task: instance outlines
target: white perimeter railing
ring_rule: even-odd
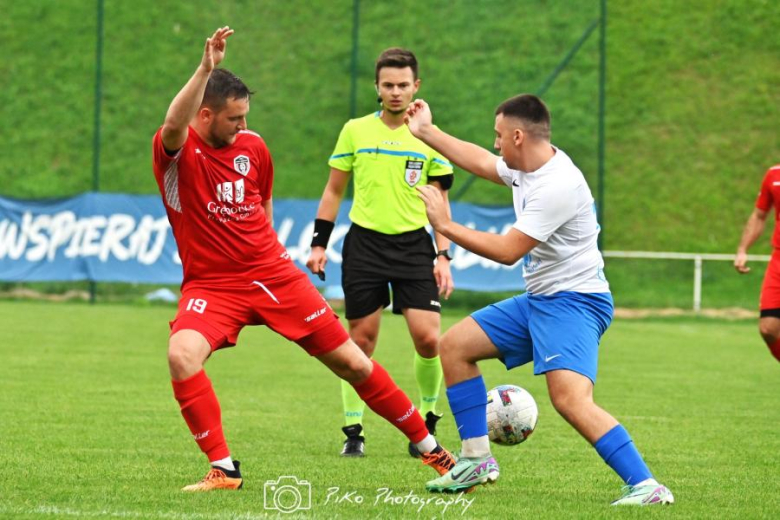
[[[682,253],[672,252],[654,252],[632,251],[605,251],[602,253],[605,258],[628,258],[651,259],[686,260],[694,262],[693,299],[693,310],[698,313],[701,309],[702,279],[702,264],[703,260],[724,261],[734,262],[735,254]],[[771,257],[767,255],[748,255],[748,261],[761,262],[768,262]]]

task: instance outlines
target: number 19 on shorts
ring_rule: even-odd
[[[192,310],[193,311],[202,314],[204,313],[207,303],[207,301],[203,299],[196,299],[192,298],[188,302],[185,310],[188,311]]]

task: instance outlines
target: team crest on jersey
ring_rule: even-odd
[[[415,160],[407,160],[405,168],[405,179],[407,183],[410,187],[414,187],[421,179],[424,162]]]
[[[240,174],[245,176],[249,173],[250,169],[250,161],[248,157],[244,155],[239,155],[234,158],[234,169]]]

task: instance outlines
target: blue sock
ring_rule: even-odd
[[[594,445],[595,449],[605,462],[623,479],[626,484],[634,485],[653,476],[635,446],[630,436],[624,427],[618,424],[599,439]]]
[[[487,404],[487,393],[484,381],[481,375],[474,378],[460,382],[448,388],[446,392],[458,429],[461,440],[484,436],[488,433],[487,426],[486,410]]]

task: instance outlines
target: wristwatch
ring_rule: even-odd
[[[438,251],[437,256],[438,257],[443,257],[450,261],[453,259],[452,258],[448,249],[443,249]]]

